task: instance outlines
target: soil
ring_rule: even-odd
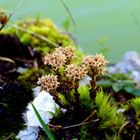
[[[16,79],[19,74],[17,71],[18,66],[19,67],[23,67],[26,68],[40,66],[43,64],[42,60],[41,55],[34,51],[34,49],[30,46],[22,44],[19,39],[15,36],[8,34],[0,34],[0,78],[6,76],[4,77],[9,77],[13,79]]]
[[[24,121],[22,115],[23,112],[25,112],[27,104],[32,100],[33,100],[33,95],[32,91],[31,86],[27,85],[26,84],[19,81],[17,79],[20,74],[17,70],[20,67],[28,68],[30,67],[34,67],[35,60],[37,62],[41,61],[41,57],[39,58],[35,51],[29,46],[22,44],[17,37],[7,34],[0,34],[0,119],[3,121],[0,121],[0,138],[1,140],[1,136],[5,136],[10,134],[10,132],[16,133],[23,128],[23,125]]]

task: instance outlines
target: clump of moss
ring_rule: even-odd
[[[27,104],[33,99],[33,96],[32,91],[29,85],[21,84],[23,83],[11,82],[2,82],[1,80],[0,87],[0,123],[0,136],[7,136],[11,133],[18,133],[18,131],[24,127],[24,122],[23,118],[22,113],[25,112]]]
[[[64,47],[68,45],[74,45],[74,41],[68,36],[68,34],[63,31],[62,31],[56,27],[50,19],[30,19],[32,20],[28,20],[16,23],[16,25],[12,26],[14,27],[4,31],[17,36],[23,44],[29,45],[33,47],[36,51],[41,53],[44,54],[54,48],[60,46]]]
[[[87,124],[81,126],[80,132],[82,140],[86,139],[89,140],[116,140],[120,140],[119,131],[121,127],[125,124],[127,119],[125,117],[121,112],[118,112],[118,109],[115,103],[110,96],[101,91],[97,93],[94,101],[93,102],[94,105],[93,106],[90,111],[90,113],[86,119],[86,122]]]
[[[127,123],[123,126],[120,132],[120,134],[123,140],[124,139],[129,139],[127,140],[135,139],[139,140],[140,138],[140,130],[139,132],[140,128],[140,97],[136,97],[136,98],[130,100],[128,106],[128,107],[125,111],[124,113],[127,119]]]
[[[115,104],[111,103],[110,99],[109,101],[109,96],[104,94],[101,92],[99,93],[98,93],[95,99],[95,103],[97,110],[97,117],[101,119],[100,124],[100,128],[104,130],[108,130],[107,129],[111,132],[112,131],[113,133],[117,133],[117,132],[122,125],[126,123],[126,120],[123,114],[118,112],[116,107]]]
[[[98,93],[95,99],[95,103],[97,110],[97,117],[100,118],[100,122],[99,126],[102,131],[103,131],[104,135],[106,135],[117,134],[122,125],[126,123],[126,119],[124,115],[123,114],[118,112],[117,110],[118,110],[115,104],[114,104],[109,100],[109,96],[104,94],[101,92],[99,93]]]
[[[71,45],[72,45],[74,49],[76,46],[74,42],[68,34],[62,30],[56,27],[50,19],[28,19],[30,20],[19,21],[21,22],[16,22],[14,26],[12,27],[4,29],[1,33],[6,34],[6,35],[9,34],[13,36],[15,36],[19,39],[21,44],[26,46],[25,48],[27,49],[28,47],[28,50],[33,60],[32,63],[34,64],[31,66],[35,68],[30,68],[19,76],[18,79],[20,79],[20,81],[25,81],[29,83],[34,85],[38,76],[39,78],[41,73],[42,75],[48,71],[41,65],[43,65],[44,57],[47,51],[48,52],[52,52],[55,48],[59,47],[63,47]],[[75,61],[80,62],[83,55],[82,51],[76,50],[77,55],[73,61]],[[24,62],[27,67],[26,63],[29,64],[26,62],[31,62],[30,60],[25,62]],[[26,56],[26,52],[25,55],[23,56]],[[20,48],[21,47],[17,48],[20,49]],[[23,59],[26,60],[26,58]]]
[[[39,78],[42,74],[43,75],[48,72],[46,68],[42,69],[43,68],[30,68],[28,69],[20,75],[18,76],[18,80],[24,82],[24,83],[28,83],[29,84],[33,87],[35,86],[38,80],[38,76]]]

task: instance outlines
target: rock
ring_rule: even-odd
[[[107,67],[107,71],[111,73],[123,73],[130,74],[130,77],[135,80],[135,81],[140,82],[140,77],[139,79],[140,75],[140,57],[138,53],[134,51],[128,51],[130,52],[126,52],[122,60],[113,66]]]
[[[49,120],[52,119],[53,115],[59,107],[55,102],[53,99],[53,97],[48,93],[44,91],[43,91],[39,93],[37,97],[36,97],[32,103],[33,103],[40,115],[45,123],[46,124],[47,124],[51,121]],[[27,111],[24,115],[24,116],[26,123],[27,126],[31,126],[40,127],[38,126],[42,127],[33,109],[31,104],[30,103],[27,107],[28,110]]]
[[[29,126],[24,130],[21,130],[17,136],[15,137],[21,140],[37,140],[38,136],[39,129],[37,127],[33,127]]]

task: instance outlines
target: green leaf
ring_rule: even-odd
[[[38,119],[44,130],[46,134],[50,140],[56,140],[55,136],[54,135],[47,125],[45,123],[41,117],[39,113],[33,104],[31,102],[31,104],[36,115]]]
[[[133,89],[132,94],[136,96],[140,96],[140,89]]]
[[[140,96],[140,89],[136,89],[132,87],[127,87],[123,88],[126,89],[124,90],[131,94],[136,96]]]
[[[124,85],[119,83],[113,83],[112,87],[115,92],[118,92],[123,89]]]
[[[125,86],[129,86],[134,87],[136,83],[135,81],[129,80],[123,80],[125,81],[121,81],[124,85]]]
[[[112,82],[109,80],[101,80],[97,82],[97,85],[101,86],[103,88],[107,88],[112,87]]]
[[[65,19],[65,20],[62,25],[63,25],[64,29],[68,32],[70,28],[70,18],[67,16]]]
[[[88,101],[90,97],[89,96],[89,87],[87,86],[79,86],[78,91],[78,92],[80,95],[80,99],[85,100],[83,99],[88,99]]]

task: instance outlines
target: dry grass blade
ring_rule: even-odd
[[[89,122],[86,122],[82,123],[84,122],[77,124],[73,125],[64,127],[61,128],[63,129],[67,129],[75,127],[77,127],[91,123],[98,122],[99,120],[100,119],[97,119],[93,120]]]
[[[15,61],[9,58],[0,56],[0,60],[9,62],[15,64]]]
[[[10,19],[12,15],[16,12],[17,9],[21,7],[21,6],[25,0],[21,0],[16,7],[10,14],[8,18],[8,21]]]
[[[70,18],[75,29],[75,33],[76,31],[76,24],[74,19],[68,7],[63,0],[60,0],[60,1],[66,10]]]
[[[95,110],[82,122],[83,123],[84,123],[88,121],[91,117],[95,115],[97,111]]]
[[[41,35],[36,33],[29,30],[27,30],[24,28],[20,27],[16,25],[10,25],[13,27],[17,29],[30,34],[44,41],[45,41],[55,47],[60,47],[58,45],[45,37]]]

